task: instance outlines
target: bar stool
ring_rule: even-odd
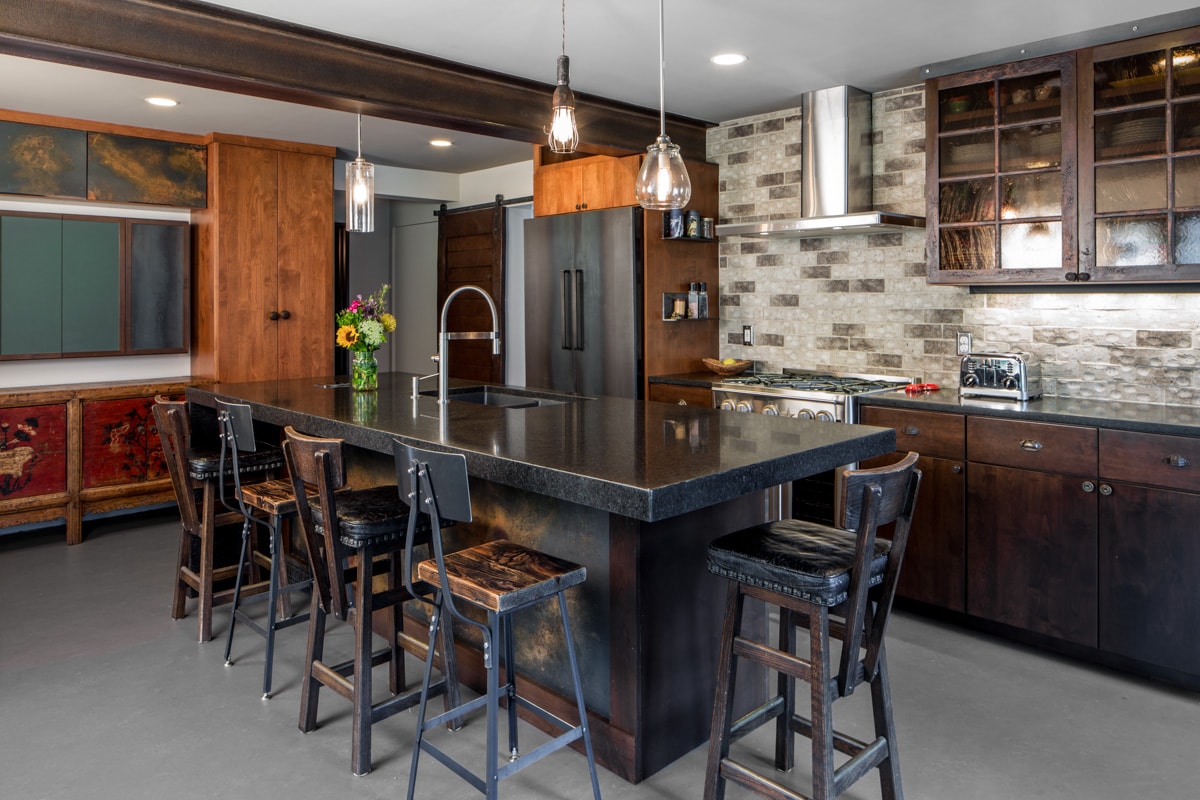
[[[158,396],[152,410],[181,517],[181,529],[171,609],[172,620],[184,618],[189,589],[198,597],[198,640],[205,643],[212,638],[212,607],[232,601],[233,588],[216,590],[213,584],[236,577],[237,565],[214,566],[215,540],[217,528],[244,523],[242,515],[218,508],[218,496],[221,484],[232,476],[222,466],[218,448],[199,447],[193,440],[188,403]],[[283,463],[282,453],[277,448],[260,450],[239,462],[240,476],[253,475],[261,477],[281,468]],[[197,550],[193,567],[193,544]]]
[[[775,800],[832,800],[872,769],[878,767],[884,800],[903,800],[884,644],[884,638],[921,476],[915,465],[919,455],[911,452],[894,466],[844,471],[838,529],[794,519],[764,524],[724,536],[709,544],[708,570],[729,580],[704,792],[704,800],[720,800],[730,779],[757,795]],[[776,721],[775,769],[786,771],[793,767],[795,733],[810,737],[812,747],[812,796],[807,797],[729,757],[731,742],[772,719]],[[738,661],[741,657],[779,672],[778,694],[734,723],[732,702]],[[870,685],[876,738],[867,743],[834,731],[832,706],[864,682]],[[779,648],[742,636],[741,615],[746,596],[780,607]],[[811,690],[811,720],[795,713],[795,679],[808,682]],[[794,627],[807,624],[810,638],[808,659],[795,656]],[[831,638],[843,642],[837,672],[831,672]],[[891,541],[876,538],[877,527],[896,521]],[[835,769],[834,750],[851,757]]]
[[[338,492],[346,483],[344,444],[341,439],[309,437],[287,426],[283,448],[313,576],[313,591],[299,721],[300,730],[307,733],[316,728],[320,687],[325,686],[352,703],[352,772],[362,776],[371,770],[371,725],[418,704],[426,685],[405,692],[404,651],[431,662],[435,654],[435,639],[427,644],[402,631],[403,603],[416,597],[421,590],[412,585],[405,551],[407,537],[411,540],[407,552],[430,542],[430,529],[425,521],[411,533],[409,508],[401,502],[396,485]],[[356,639],[353,658],[333,665],[323,660],[328,615],[351,624]],[[441,637],[442,678],[427,688],[429,694],[444,694],[447,708],[457,705],[459,694],[452,631],[446,629]],[[391,620],[386,647],[373,651],[373,613],[391,608]],[[388,663],[390,698],[372,703],[372,667]],[[387,570],[387,587],[375,589],[375,571],[382,568]],[[456,715],[451,727],[458,727]]]
[[[282,538],[284,518],[296,516],[297,508],[291,480],[278,478],[250,483],[241,482],[240,461],[244,453],[255,454],[260,446],[255,437],[252,413],[249,405],[216,400],[220,439],[220,460],[223,473],[231,473],[233,478],[232,493],[236,506],[226,496],[226,483],[220,482],[219,500],[226,509],[240,513],[243,519],[241,552],[238,562],[224,656],[226,666],[232,666],[231,653],[235,629],[239,620],[266,640],[262,699],[269,699],[271,695],[275,631],[307,621],[310,614],[286,615],[282,606],[287,596],[310,587],[311,579],[288,583],[286,558]],[[245,587],[243,581],[246,566],[255,564],[259,556],[251,539],[255,526],[265,527],[269,537],[269,554],[262,559],[269,572],[267,583],[267,621],[264,626],[246,613],[241,606],[243,589],[261,592],[261,586]]]
[[[595,800],[601,799],[575,649],[564,592],[586,580],[586,568],[505,540],[496,540],[445,555],[439,533],[432,536],[434,558],[417,564],[417,578],[434,586],[430,624],[430,648],[438,631],[455,619],[478,630],[481,634],[486,681],[485,694],[427,720],[426,712],[433,657],[426,659],[407,797],[413,799],[420,754],[426,751],[490,800],[496,800],[499,781],[582,737]],[[516,693],[512,615],[549,599],[557,597],[580,723],[575,726]],[[413,511],[408,523],[406,557],[411,558],[411,546],[420,539],[418,517],[430,519],[428,530],[439,531],[445,519],[466,522],[473,520],[465,456],[421,450],[396,440],[394,446],[398,481]],[[446,720],[486,706],[486,735],[485,774],[483,779],[427,739],[425,733]],[[525,755],[518,754],[517,707],[527,709],[563,732]],[[507,701],[508,764],[498,765],[498,722],[500,697]],[[457,609],[458,600],[486,614],[487,625]],[[500,686],[501,648],[506,681]]]

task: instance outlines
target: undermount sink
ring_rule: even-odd
[[[486,385],[451,388],[448,394],[450,400],[513,409],[558,405],[584,399],[577,396],[508,387],[499,387]],[[421,395],[437,397],[437,390],[426,390]]]

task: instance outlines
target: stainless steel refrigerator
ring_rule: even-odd
[[[643,363],[642,251],[643,210],[636,207],[581,212],[532,218],[524,221],[526,380],[527,386],[588,394],[638,398],[641,394]]]

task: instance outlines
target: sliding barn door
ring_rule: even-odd
[[[462,286],[473,285],[485,290],[494,299],[499,315],[499,332],[504,333],[504,252],[505,207],[497,203],[486,208],[459,211],[445,210],[439,213],[438,274],[438,313],[449,295]],[[460,340],[449,343],[450,377],[469,380],[502,383],[504,379],[504,346],[500,355],[492,355],[492,342],[488,340]],[[492,329],[492,319],[486,301],[474,291],[457,296],[448,314],[446,328],[450,331],[488,331]]]

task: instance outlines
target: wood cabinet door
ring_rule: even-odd
[[[586,160],[580,164],[581,210],[592,210],[637,205],[635,191],[636,181],[640,165],[640,156],[630,156],[625,158],[615,159],[603,158]]]
[[[973,463],[968,464],[967,491],[967,610],[970,614],[1034,632],[1093,647],[1097,645],[1097,506],[1094,479]]]
[[[334,370],[333,245],[333,176],[331,159],[321,156],[281,151],[278,155],[278,194],[277,295],[267,310],[277,310],[280,317],[274,324],[278,330],[277,375],[279,379],[332,374]]]
[[[277,157],[274,150],[221,143],[216,145],[215,178],[217,244],[215,258],[217,290],[211,311],[215,330],[214,370],[216,378],[223,381],[252,381],[274,379],[277,373],[278,324],[270,319],[270,312],[277,309],[278,198]]]
[[[534,216],[541,216],[573,212],[581,209],[581,172],[577,164],[570,162],[538,166],[534,171]]]
[[[705,407],[712,407],[713,403],[711,390],[700,386],[693,386],[676,384],[650,383],[649,387],[648,398],[652,401],[664,402]]]
[[[1195,573],[1200,560],[1200,533],[1195,522],[1200,518],[1200,494],[1114,482],[1102,485],[1101,491],[1112,490],[1100,498],[1099,579],[1099,646],[1106,651],[1193,674],[1200,672],[1200,583]]]

